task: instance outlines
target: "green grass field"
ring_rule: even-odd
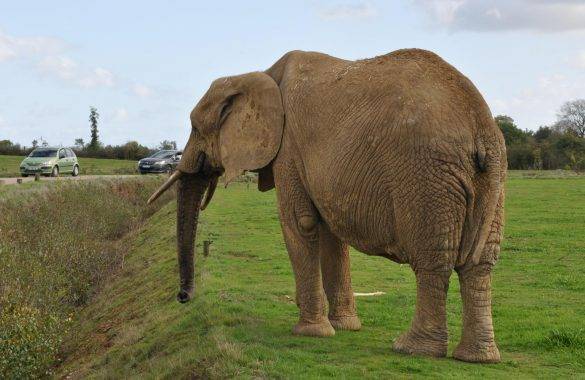
[[[507,185],[507,224],[501,258],[495,270],[493,283],[494,321],[502,362],[496,365],[480,365],[458,362],[451,358],[435,359],[400,355],[391,350],[392,341],[409,326],[415,303],[415,282],[410,267],[352,251],[352,275],[355,292],[385,291],[387,295],[356,299],[363,326],[361,332],[338,332],[335,337],[319,339],[291,336],[290,329],[297,320],[293,277],[278,223],[274,192],[260,193],[242,183],[219,189],[210,207],[202,215],[198,242],[214,240],[209,258],[197,257],[197,295],[193,302],[182,305],[174,301],[178,282],[175,246],[175,205],[171,203],[162,208],[135,237],[121,272],[90,305],[77,316],[75,331],[63,350],[64,365],[58,369],[60,376],[111,378],[241,377],[248,378],[361,378],[416,377],[441,378],[585,378],[585,178],[543,179],[523,179],[521,175],[512,175]],[[458,341],[461,329],[461,305],[456,274],[451,279],[448,309],[450,353]]]
[[[99,175],[104,174],[136,174],[136,161],[127,160],[107,159],[79,158],[81,174]],[[24,157],[20,156],[14,156],[0,155],[0,177],[16,177],[20,176],[19,167]]]

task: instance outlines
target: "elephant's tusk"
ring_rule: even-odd
[[[183,174],[181,171],[178,170],[174,172],[164,184],[160,186],[158,190],[153,193],[151,197],[148,199],[147,204],[151,204],[153,202],[161,195],[173,185]]]
[[[207,207],[210,202],[212,198],[218,183],[219,175],[215,175],[211,180],[209,185],[208,186],[203,203],[200,209],[203,210]]]

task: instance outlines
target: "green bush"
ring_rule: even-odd
[[[172,197],[172,192],[167,192],[165,199],[150,206],[146,206],[146,199],[160,184],[163,178],[150,176],[119,179],[58,182],[21,190],[17,188],[3,195],[4,199],[0,203],[0,378],[26,378],[46,375],[57,357],[57,353],[71,315],[77,307],[87,304],[94,293],[122,264],[126,246],[123,237]]]

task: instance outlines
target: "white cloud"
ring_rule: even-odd
[[[322,19],[327,20],[352,19],[362,20],[376,17],[378,14],[377,10],[368,2],[359,2],[361,3],[343,4],[320,11],[319,15]]]
[[[109,70],[99,67],[92,69],[82,67],[75,61],[70,58],[63,56],[48,56],[43,58],[38,62],[37,67],[43,74],[55,76],[63,80],[74,84],[84,88],[90,88],[102,86],[107,87],[111,87],[115,85],[114,75]]]
[[[579,52],[573,57],[568,60],[570,65],[580,69],[585,69],[585,50],[580,52]]]
[[[143,84],[120,80],[113,72],[103,67],[92,67],[79,62],[64,54],[67,46],[63,41],[50,37],[41,36],[29,37],[18,37],[6,34],[0,30],[0,63],[11,61],[25,62],[31,64],[44,76],[56,78],[67,83],[86,89],[103,87],[112,88],[116,87],[142,98],[150,97],[155,93],[153,89]]]
[[[114,114],[114,120],[119,122],[123,122],[128,120],[129,114],[127,110],[127,109],[122,107],[117,109]]]
[[[65,49],[65,42],[55,38],[42,36],[32,37],[18,37],[12,36],[0,31],[0,62],[21,58],[25,58],[33,56],[41,56],[51,54],[57,54]]]
[[[137,83],[132,86],[132,92],[136,95],[142,98],[146,98],[154,94],[154,92],[151,88],[147,86],[142,84]]]
[[[499,98],[488,101],[492,110],[495,115],[503,113],[509,114],[516,119],[518,125],[523,129],[535,129],[541,125],[549,125],[555,122],[556,118],[556,113],[563,103],[573,99],[582,98],[585,93],[585,76],[577,78],[569,77],[559,73],[541,76],[534,85],[528,88],[511,93],[507,98],[503,99]]]
[[[74,80],[77,75],[78,68],[78,64],[70,58],[61,56],[48,56],[41,59],[38,63],[38,67],[41,72],[48,74],[55,75],[61,79],[68,80]]]
[[[573,0],[427,0],[412,0],[413,3],[422,8],[436,25],[452,30],[496,31],[509,30],[530,30],[542,32],[557,32],[575,30],[585,30],[585,1]]]
[[[433,14],[441,24],[450,25],[454,21],[457,11],[467,0],[426,0],[424,1],[419,1],[419,3],[423,3],[427,10]]]
[[[87,88],[95,87],[100,86],[111,87],[115,85],[114,75],[110,71],[103,68],[98,67],[85,74],[83,77],[79,78],[78,82],[80,86]]]

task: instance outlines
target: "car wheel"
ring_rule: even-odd
[[[146,175],[148,173],[144,171],[140,171],[141,176],[142,175]]]
[[[171,165],[167,165],[166,170],[165,168],[165,173],[170,173],[174,170],[173,169]]]
[[[73,169],[72,176],[75,177],[79,175],[79,166],[77,165],[75,165]]]
[[[59,170],[58,166],[54,166],[56,167],[53,167],[53,169],[51,173],[51,177],[58,177],[59,175]]]

